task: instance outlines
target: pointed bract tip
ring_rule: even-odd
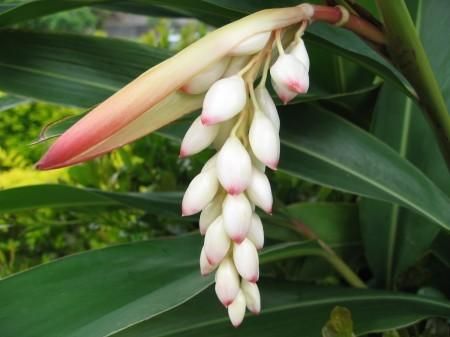
[[[178,158],[183,159],[187,157],[187,153],[184,149],[180,149],[179,155]]]
[[[214,122],[211,118],[207,116],[202,113],[201,118],[201,123],[206,126],[208,126],[214,124]]]
[[[299,82],[295,81],[292,81],[288,83],[288,88],[293,91],[299,93],[306,93],[307,90],[306,90],[304,86],[302,86]]]
[[[259,279],[259,275],[255,275],[251,277],[246,281],[248,281],[252,283],[257,283]]]
[[[246,236],[245,235],[243,236],[237,236],[231,237],[231,240],[236,243],[239,244],[243,242],[245,240]]]
[[[267,165],[265,166],[268,166],[271,170],[276,171],[277,171],[279,162],[277,161],[278,162],[265,163],[263,163]]]
[[[182,208],[182,217],[189,216],[199,212],[198,210],[190,209]]]
[[[228,187],[226,190],[227,193],[234,196],[239,194],[243,192],[244,190],[244,188],[236,186],[233,185],[233,186]]]

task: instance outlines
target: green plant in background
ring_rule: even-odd
[[[428,112],[434,121],[448,122],[448,71],[444,61],[450,57],[440,23],[449,19],[450,9],[445,0],[422,1],[407,0],[408,8],[378,0],[380,13],[371,1],[337,1],[356,15],[378,27],[386,25],[388,48],[368,44],[351,32],[319,23],[312,24],[304,37],[311,57],[311,90],[286,107],[278,106],[281,119],[281,169],[271,176],[275,200],[274,215],[262,216],[267,246],[261,253],[263,310],[259,317],[248,317],[241,328],[232,331],[222,309],[213,301],[211,277],[200,278],[197,268],[201,239],[196,235],[181,235],[194,229],[196,219],[179,218],[180,194],[166,191],[182,190],[201,167],[208,154],[185,160],[177,159],[177,143],[193,119],[190,115],[158,130],[158,135],[148,136],[101,159],[68,170],[64,183],[77,186],[41,185],[7,189],[0,192],[0,213],[30,227],[30,231],[15,233],[14,221],[3,221],[0,260],[3,274],[74,252],[118,242],[132,242],[65,258],[0,281],[0,297],[9,305],[0,310],[0,332],[5,336],[100,336],[221,335],[270,336],[281,332],[287,336],[367,335],[373,333],[406,336],[448,335],[449,303],[449,226],[448,171],[437,138],[446,152],[441,130],[439,139],[428,121]],[[4,30],[0,35],[4,48],[0,52],[0,90],[13,94],[88,108],[100,102],[143,71],[169,57],[170,53],[140,44],[106,38]],[[213,1],[184,4],[170,0],[162,8],[152,3],[98,1],[107,8],[196,18],[217,27],[262,8],[253,2]],[[36,3],[45,14],[75,7],[72,2],[49,3],[36,1],[0,14],[0,26],[34,18]],[[422,47],[411,27],[397,17],[411,15],[429,61],[410,65],[398,50],[418,50]],[[79,118],[75,117],[49,126],[41,134],[41,142],[61,134]],[[22,151],[8,148],[4,155],[5,168],[29,164]],[[160,24],[161,32],[145,41],[152,46],[170,46],[166,23]],[[395,46],[392,31],[402,33],[406,44]],[[277,1],[263,6],[276,7],[292,5],[291,1]],[[53,239],[46,245],[40,239],[47,230]],[[421,75],[426,83],[435,83],[425,89],[416,83]],[[166,235],[177,238],[138,241]],[[24,236],[29,248],[21,251]],[[436,77],[430,78],[429,62]],[[330,21],[340,19],[337,10]],[[46,303],[37,311],[34,303]],[[447,115],[441,114],[444,100]],[[422,69],[413,75],[411,69]]]

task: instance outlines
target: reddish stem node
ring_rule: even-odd
[[[386,44],[385,34],[375,26],[369,22],[355,15],[350,14],[349,19],[343,26],[344,27],[369,40],[378,44]],[[313,20],[317,21],[321,21],[333,24],[339,23],[343,16],[342,10],[338,7],[333,7],[317,5],[314,5],[314,11]]]

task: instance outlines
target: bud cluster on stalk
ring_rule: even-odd
[[[248,38],[232,49],[228,55],[214,64],[208,66],[182,86],[180,90],[189,94],[205,93],[201,115],[196,118],[186,133],[181,145],[180,158],[193,155],[212,145],[218,152],[206,162],[202,170],[189,184],[182,201],[182,215],[187,216],[201,212],[199,223],[200,232],[204,237],[204,244],[200,256],[200,268],[203,276],[215,271],[215,290],[218,298],[227,309],[232,324],[237,327],[245,317],[246,308],[257,315],[261,309],[261,301],[257,282],[259,278],[259,264],[258,251],[264,246],[264,232],[262,222],[255,210],[255,206],[268,214],[272,213],[273,198],[269,181],[265,173],[266,166],[273,170],[277,169],[280,153],[280,121],[276,106],[266,86],[266,80],[274,46],[278,46],[278,56],[269,69],[273,88],[283,103],[287,103],[299,94],[305,93],[309,86],[309,58],[303,41],[299,33],[284,51],[279,33],[265,32]],[[259,74],[263,76],[255,89],[254,83]]]

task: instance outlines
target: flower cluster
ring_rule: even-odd
[[[270,67],[272,86],[282,102],[287,103],[297,95],[307,91],[309,84],[309,58],[301,36],[305,27],[303,22],[292,42],[284,49],[280,31],[259,33],[238,44],[226,57],[211,65],[184,84],[181,89],[185,93],[196,94],[205,93],[201,115],[192,123],[181,144],[180,157],[193,155],[212,145],[218,151],[204,166],[201,172],[192,180],[185,193],[182,204],[182,215],[187,216],[201,212],[199,224],[201,234],[205,236],[200,258],[201,273],[205,275],[215,271],[215,290],[218,298],[227,309],[232,325],[237,326],[242,322],[247,307],[252,313],[259,313],[261,308],[259,290],[256,283],[259,278],[258,250],[264,246],[264,232],[261,220],[255,211],[256,206],[271,215],[273,200],[270,183],[265,173],[265,166],[276,171],[280,153],[280,140],[279,135],[280,121],[276,107],[266,87],[266,81]],[[276,61],[270,66],[274,53],[279,53]],[[254,81],[260,78],[258,86],[254,88]]]

